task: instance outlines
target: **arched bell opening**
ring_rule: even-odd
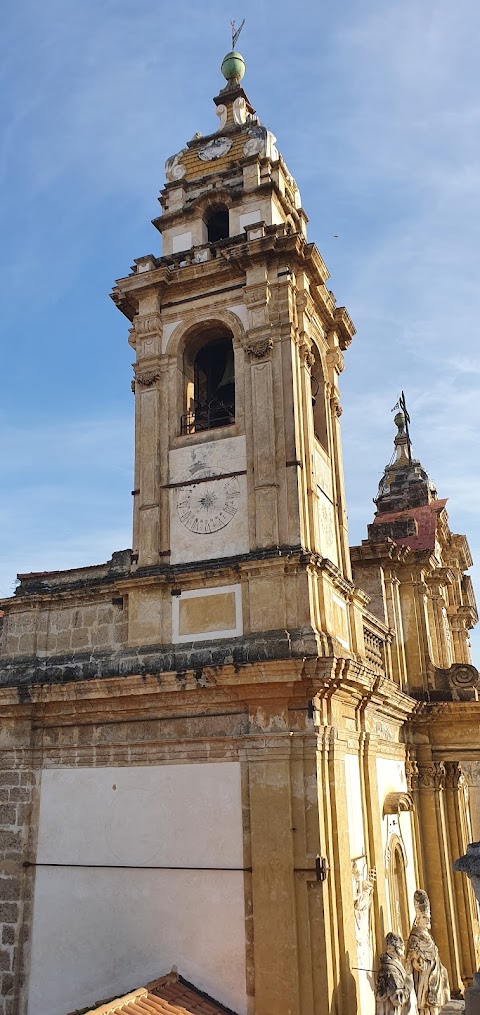
[[[314,348],[315,361],[312,368],[311,375],[312,408],[313,412],[313,424],[315,436],[326,452],[329,453],[329,447],[327,421],[325,380],[319,351]]]
[[[229,237],[229,209],[224,205],[219,205],[209,208],[205,218],[205,222],[207,231],[207,242],[214,243],[218,241]]]
[[[184,361],[186,412],[182,417],[181,426],[181,434],[194,433],[231,425],[235,423],[235,381],[234,354],[232,336],[225,330],[211,329],[191,341],[185,350]]]

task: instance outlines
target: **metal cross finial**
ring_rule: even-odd
[[[235,50],[236,44],[243,28],[245,23],[245,17],[237,30],[235,27],[235,20],[231,20],[232,42],[232,50]]]

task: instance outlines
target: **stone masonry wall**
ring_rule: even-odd
[[[1,933],[0,956],[0,1015],[18,1015],[18,996],[21,988],[24,965],[17,960],[28,950],[32,918],[32,874],[22,866],[28,848],[34,803],[35,775],[28,769],[13,768],[9,770],[0,770],[0,921]],[[16,764],[22,764],[23,759],[17,758]]]
[[[103,601],[80,603],[55,604],[54,608],[34,608],[10,610],[6,616],[4,624],[3,655],[44,657],[48,655],[63,654],[80,650],[110,648],[114,650],[127,642],[126,613],[123,608],[123,600],[113,604],[110,598]]]

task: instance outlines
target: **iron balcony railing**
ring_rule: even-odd
[[[229,401],[224,402],[215,398],[208,403],[204,404],[194,404],[192,411],[186,414],[181,417],[181,435],[190,434],[233,424],[235,421],[235,407],[233,402]]]

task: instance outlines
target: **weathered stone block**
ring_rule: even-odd
[[[0,922],[13,924],[17,923],[19,908],[17,903],[10,903],[0,902]]]
[[[21,852],[22,844],[22,836],[20,831],[15,832],[15,831],[0,829],[0,852],[7,850],[17,849]]]
[[[20,654],[33,654],[35,647],[35,634],[24,634],[20,636],[18,650]]]
[[[12,957],[10,951],[6,949],[0,949],[0,970],[5,971],[10,971],[12,964]]]
[[[15,927],[7,925],[3,927],[2,934],[2,943],[6,944],[13,945],[15,940]]]
[[[20,773],[12,771],[0,771],[0,786],[7,786],[11,787],[19,785],[20,781]]]
[[[16,822],[16,810],[15,806],[6,804],[0,804],[0,825],[14,825]]]
[[[20,882],[18,878],[4,878],[0,877],[0,900],[5,901],[12,901],[20,897]]]
[[[72,635],[70,630],[66,630],[61,632],[56,635],[55,646],[51,645],[51,650],[59,653],[71,650],[71,641]]]
[[[81,648],[87,647],[90,643],[90,633],[87,629],[82,628],[72,631],[71,638],[72,649]]]
[[[2,977],[1,984],[1,993],[3,997],[9,994],[13,991],[14,983],[14,979],[12,973],[4,973]]]

